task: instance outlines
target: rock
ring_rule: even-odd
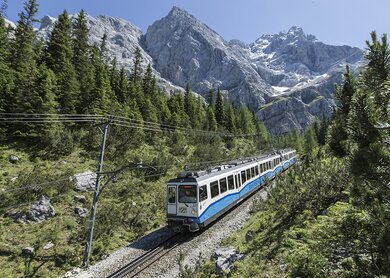
[[[79,268],[77,267],[65,273],[63,277],[66,278],[74,277],[79,274],[80,274],[82,270]]]
[[[78,214],[79,217],[85,218],[87,216],[88,210],[86,208],[76,207],[74,210],[76,214]]]
[[[9,158],[9,162],[13,164],[15,164],[20,161],[20,157],[19,157],[15,155],[10,155]]]
[[[48,242],[43,248],[45,250],[52,249],[50,248],[54,247],[54,244],[52,242]]]
[[[75,181],[75,190],[78,191],[84,192],[86,191],[90,191],[94,189],[96,181],[96,174],[90,171],[85,171],[87,172],[80,173],[73,176],[73,178]]]
[[[22,249],[22,254],[25,256],[31,256],[34,252],[34,248],[32,247],[26,247]]]
[[[86,203],[86,197],[83,195],[76,195],[74,198],[76,201],[81,203],[84,204]]]
[[[228,247],[222,247],[224,248],[217,249],[215,252],[213,257],[216,259],[216,270],[218,275],[222,275],[230,272],[232,268],[234,262],[244,259],[244,255],[237,252],[234,248]]]
[[[26,212],[18,212],[10,214],[9,216],[15,220],[15,221],[23,223],[39,223],[52,217],[55,215],[55,211],[53,207],[50,203],[50,199],[47,197],[42,195],[39,200],[35,201],[31,206],[30,210]]]
[[[252,241],[253,237],[253,232],[252,231],[248,231],[245,236],[245,240],[247,243],[251,241]]]

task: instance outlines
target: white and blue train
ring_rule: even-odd
[[[167,216],[168,226],[175,231],[180,231],[187,226],[190,232],[194,232],[208,225],[228,210],[239,203],[258,189],[268,180],[272,179],[279,173],[285,170],[295,163],[297,159],[296,151],[289,149],[258,157],[249,158],[244,160],[231,162],[227,165],[222,165],[206,171],[199,171],[195,172],[187,171],[180,173],[177,178],[169,180],[167,186]]]

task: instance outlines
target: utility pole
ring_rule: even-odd
[[[100,183],[102,172],[104,157],[105,146],[107,137],[108,129],[109,125],[112,121],[110,118],[108,122],[103,123],[104,127],[103,131],[102,130],[103,137],[101,146],[100,155],[97,174],[94,192],[93,200],[90,217],[89,224],[89,228],[88,230],[83,261],[83,265],[86,269],[89,265],[89,261],[92,249],[94,226],[95,219],[97,203],[99,195],[99,191]]]

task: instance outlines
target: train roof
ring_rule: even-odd
[[[184,182],[193,183],[201,182],[208,179],[236,170],[238,170],[246,166],[253,164],[254,162],[265,161],[272,159],[281,155],[287,154],[296,151],[293,149],[286,149],[282,150],[276,151],[270,153],[259,156],[255,156],[242,159],[236,160],[231,161],[223,165],[216,166],[212,168],[206,170],[194,171],[186,171],[179,173],[177,177],[168,181],[168,183],[180,183]]]

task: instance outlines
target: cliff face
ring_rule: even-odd
[[[287,32],[271,35],[264,35],[251,44],[246,44],[238,40],[227,42],[213,30],[182,9],[174,7],[167,16],[157,21],[150,26],[145,34],[138,28],[125,20],[106,16],[87,16],[90,32],[90,42],[99,44],[103,34],[107,34],[108,57],[112,59],[116,56],[119,66],[124,66],[127,71],[131,71],[135,48],[140,47],[144,66],[151,63],[160,85],[168,90],[181,89],[189,82],[194,91],[204,96],[212,89],[220,88],[226,97],[238,105],[248,104],[264,122],[270,131],[275,134],[285,133],[295,129],[301,130],[311,123],[315,117],[329,116],[335,105],[332,96],[334,84],[342,82],[342,74],[347,64],[357,73],[364,65],[363,50],[348,46],[332,46],[320,42],[312,35],[307,35],[300,27],[292,27]],[[37,32],[42,38],[47,39],[57,19],[46,16],[41,21],[41,26]]]

